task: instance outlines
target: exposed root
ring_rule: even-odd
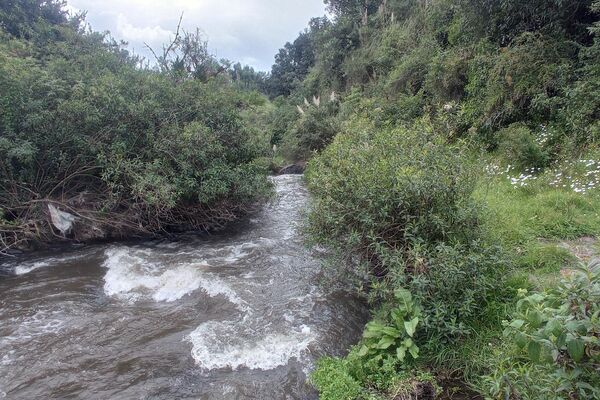
[[[133,237],[149,237],[184,231],[212,231],[221,229],[252,209],[252,205],[242,205],[225,202],[213,205],[192,205],[169,207],[149,207],[140,202],[122,200],[111,203],[107,196],[82,192],[75,195],[58,198],[40,198],[39,196],[10,208],[4,209],[5,221],[0,220],[0,255],[11,255],[11,250],[28,248],[35,245],[46,244],[54,242],[86,242]],[[61,211],[73,215],[75,220],[71,229],[66,234],[54,227],[48,207],[49,203]],[[107,210],[107,204],[111,204],[110,210]]]

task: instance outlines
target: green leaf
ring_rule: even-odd
[[[510,324],[510,326],[514,328],[519,329],[524,325],[525,321],[520,319],[519,319],[512,321]]]
[[[529,340],[528,340],[527,336],[520,332],[517,332],[515,335],[515,342],[520,349],[523,349],[527,344]]]
[[[556,319],[551,319],[546,325],[545,329],[544,329],[547,335],[551,334],[557,337],[561,334],[562,330],[562,325],[560,320]]]
[[[564,332],[559,335],[558,336],[556,340],[556,345],[558,348],[562,348],[565,346],[567,338],[567,334]]]
[[[382,331],[384,334],[395,338],[399,338],[402,334],[400,331],[395,328],[391,327],[384,327]]]
[[[400,288],[395,291],[395,296],[399,302],[400,301],[405,307],[405,308],[409,309],[412,303],[412,297],[411,293],[408,290]]]
[[[406,313],[402,310],[397,308],[393,310],[392,311],[392,318],[396,325],[401,325],[404,320],[404,317]]]
[[[365,345],[363,345],[358,352],[358,356],[361,357],[363,357],[367,355],[369,351],[369,348]]]
[[[566,327],[569,332],[578,332],[580,328],[580,322],[575,320],[572,320],[566,323]]]
[[[366,326],[365,332],[363,333],[363,337],[366,338],[373,338],[380,337],[385,327],[386,326],[382,324],[374,321],[369,323]]]
[[[403,361],[405,359],[406,353],[406,348],[402,346],[401,346],[396,349],[396,353],[397,357],[400,361]]]
[[[570,340],[566,342],[567,351],[571,358],[576,362],[581,361],[584,355],[585,351],[585,346],[583,340],[575,338]]]
[[[536,329],[540,327],[543,321],[543,316],[540,312],[536,310],[531,311],[527,313],[527,318],[532,327]]]
[[[593,392],[597,390],[591,385],[585,382],[577,382],[576,385],[577,388],[588,390],[593,393]]]
[[[415,345],[413,344],[409,349],[410,354],[411,354],[414,359],[417,359],[419,354],[419,348]]]
[[[531,341],[528,346],[528,354],[531,360],[535,362],[539,362],[541,351],[541,347],[540,343],[533,341]]]
[[[410,321],[406,321],[404,322],[404,326],[408,335],[411,337],[413,337],[420,319],[416,317]]]
[[[380,349],[384,350],[389,348],[395,341],[395,339],[390,337],[384,337],[378,342],[377,347]]]

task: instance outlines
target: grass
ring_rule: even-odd
[[[479,376],[490,368],[490,360],[505,351],[510,345],[503,336],[502,319],[508,319],[513,310],[517,289],[541,290],[555,286],[561,278],[561,271],[577,264],[577,257],[562,245],[563,241],[577,240],[582,237],[597,237],[600,233],[600,194],[593,191],[582,194],[545,185],[541,182],[521,188],[516,188],[507,180],[498,176],[480,181],[474,195],[483,207],[482,224],[491,241],[501,245],[511,255],[512,275],[508,281],[508,291],[516,293],[513,299],[507,299],[507,303],[490,305],[488,314],[466,339],[458,343],[447,344],[439,343],[428,343],[425,357],[420,362],[422,368],[434,368],[438,376],[458,374],[475,390],[480,386]]]
[[[484,218],[484,223],[493,238],[509,248],[514,247],[516,251],[523,251],[522,247],[534,241],[541,239],[573,239],[585,236],[594,236],[600,233],[600,197],[597,193],[579,194],[571,191],[547,187],[541,185],[523,188],[515,188],[507,181],[499,178],[481,184],[475,194],[476,198],[483,202],[487,208]]]
[[[364,396],[370,399],[386,399],[397,398],[394,389],[414,386],[414,374],[431,374],[431,381],[437,381],[444,388],[441,399],[477,398],[472,391],[485,393],[490,384],[482,376],[495,373],[497,364],[511,353],[513,343],[503,335],[503,320],[511,320],[519,289],[542,290],[556,286],[563,270],[573,267],[578,261],[574,249],[582,237],[600,237],[600,190],[592,189],[580,194],[569,186],[565,188],[548,185],[549,180],[542,177],[528,180],[527,185],[516,187],[504,174],[483,178],[478,182],[474,197],[482,205],[481,224],[490,245],[498,244],[509,254],[510,276],[506,283],[505,297],[500,296],[498,302],[489,304],[480,321],[470,327],[471,333],[460,340],[449,343],[432,341],[420,344],[421,356],[411,370],[412,377],[402,376],[403,372],[396,372],[395,378],[384,377],[391,387],[375,396]],[[331,390],[325,398],[335,399],[348,398],[340,394],[357,390],[357,385],[343,372],[349,366],[348,358],[325,365],[330,373],[317,375],[321,388],[327,386]],[[584,244],[590,249],[596,243],[591,240]],[[333,378],[335,382],[328,386],[327,381]]]
[[[597,237],[600,233],[600,194],[596,191],[584,194],[565,189],[555,188],[540,182],[521,188],[516,188],[508,181],[500,177],[496,177],[489,180],[482,180],[474,196],[484,205],[483,224],[492,240],[502,245],[512,256],[516,274],[526,274],[533,288],[542,289],[556,283],[560,277],[560,270],[571,267],[578,259],[568,250],[560,245],[563,240],[575,240],[582,237]]]

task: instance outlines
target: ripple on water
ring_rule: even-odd
[[[11,333],[1,338],[0,343],[4,342],[25,341],[41,336],[59,333],[64,327],[67,321],[65,315],[61,311],[44,310],[40,310],[31,316],[25,317],[11,318],[10,325],[17,326],[16,330]]]

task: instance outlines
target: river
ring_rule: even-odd
[[[348,292],[332,289],[322,283],[322,254],[305,246],[299,229],[309,197],[299,175],[285,175],[274,178],[276,198],[255,215],[240,223],[231,231],[210,236],[182,235],[176,239],[88,246],[74,249],[41,253],[4,260],[0,272],[0,399],[312,399],[318,397],[307,381],[307,375],[321,355],[340,355],[358,339],[367,315],[363,302]]]

